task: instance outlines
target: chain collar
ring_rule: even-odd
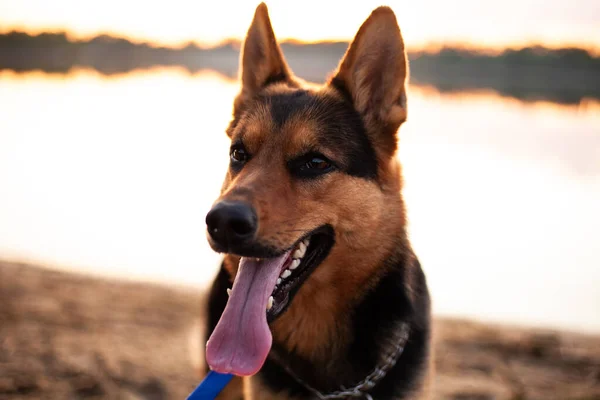
[[[397,362],[403,352],[409,337],[409,327],[407,323],[402,323],[400,327],[395,333],[395,339],[394,344],[388,352],[382,358],[382,364],[376,366],[374,370],[361,381],[351,388],[347,389],[342,386],[341,390],[324,394],[302,381],[283,361],[281,365],[295,380],[311,392],[320,400],[346,399],[349,398],[364,398],[368,400],[373,400],[372,396],[368,393],[378,382],[384,378],[386,374]]]

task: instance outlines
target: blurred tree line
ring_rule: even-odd
[[[600,99],[600,56],[596,56],[584,49],[576,48],[548,49],[541,46],[533,46],[517,49],[506,49],[498,54],[455,47],[446,47],[433,51],[413,51],[409,53],[411,68],[411,81],[416,84],[431,85],[443,91],[454,91],[480,89],[493,89],[503,94],[523,99],[544,99],[566,103],[576,103],[585,98]],[[0,35],[0,70],[7,69],[16,71],[41,70],[58,73],[66,73],[75,68],[92,68],[104,74],[124,73],[129,71],[157,66],[177,66],[185,68],[191,73],[206,69],[216,70],[232,78],[237,78],[239,43],[227,42],[214,48],[202,48],[191,42],[180,48],[161,47],[146,43],[133,43],[128,40],[107,35],[101,35],[88,40],[72,40],[64,33],[43,33],[36,35],[14,31]],[[336,67],[347,46],[345,42],[330,42],[306,44],[288,42],[281,45],[293,70],[304,79],[320,82]]]

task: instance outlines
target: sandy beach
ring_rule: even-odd
[[[194,369],[190,343],[194,325],[202,317],[199,310],[203,294],[186,289],[143,283],[122,282],[44,269],[28,265],[0,262],[0,399],[184,399],[200,380]],[[472,321],[436,319],[436,399],[557,399],[588,400],[600,398],[600,337],[573,333],[486,325]]]

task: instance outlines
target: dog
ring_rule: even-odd
[[[205,368],[236,375],[219,399],[424,399],[430,396],[433,371],[432,364],[430,295],[423,270],[409,242],[405,208],[401,192],[402,176],[397,154],[399,126],[407,120],[407,97],[408,63],[403,40],[394,12],[389,7],[377,7],[361,26],[337,68],[322,86],[308,84],[292,73],[277,42],[265,3],[259,4],[243,44],[240,60],[241,89],[234,100],[232,118],[225,132],[231,140],[230,162],[219,196],[206,216],[207,240],[213,250],[225,255],[208,294],[206,303]]]

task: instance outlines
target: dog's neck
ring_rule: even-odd
[[[397,382],[412,382],[410,366],[418,363],[427,349],[425,345],[429,336],[429,326],[426,317],[429,313],[429,298],[422,295],[426,286],[423,275],[417,260],[411,252],[400,250],[393,255],[387,258],[382,269],[386,271],[371,287],[370,291],[350,310],[346,314],[346,323],[338,324],[339,340],[332,334],[328,343],[322,343],[314,353],[307,356],[289,348],[276,340],[273,344],[271,355],[261,371],[261,378],[267,380],[272,387],[291,388],[307,396],[315,396],[308,386],[323,394],[338,391],[343,387],[352,388],[364,381],[382,362],[398,342],[396,339],[401,326],[408,326],[411,332],[410,339],[396,362],[372,390],[374,394],[394,381],[400,390],[409,390]],[[300,324],[296,327],[299,332],[307,328]],[[313,310],[317,315],[320,310]]]
[[[408,323],[403,322],[398,324],[398,328],[393,332],[387,352],[381,354],[381,361],[376,366],[371,373],[351,387],[340,386],[340,390],[328,393],[324,393],[305,382],[289,367],[286,361],[278,358],[276,354],[272,354],[272,358],[293,378],[306,389],[316,396],[319,400],[328,400],[354,398],[362,398],[373,399],[369,393],[378,383],[386,377],[387,372],[395,366],[403,352],[409,338],[410,327]]]

